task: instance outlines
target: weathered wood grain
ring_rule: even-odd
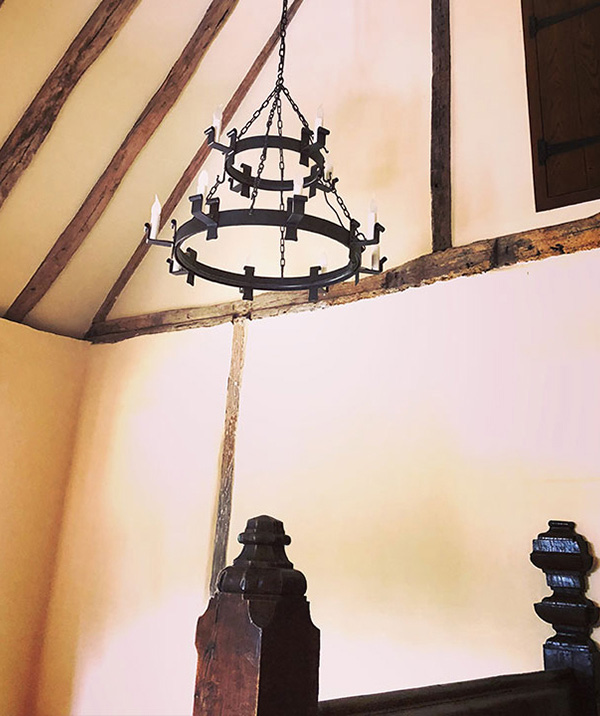
[[[313,625],[305,595],[307,584],[305,576],[293,567],[285,552],[285,547],[290,541],[282,522],[265,514],[249,519],[245,531],[237,537],[243,546],[241,554],[221,574],[216,594],[212,596],[207,609],[197,622],[196,645],[198,655],[193,716],[318,716],[319,630]]]
[[[53,126],[55,121],[71,93],[83,75],[98,57],[128,19],[140,0],[102,0],[78,34],[36,95],[0,149],[0,208],[22,174],[27,168]]]
[[[242,317],[255,319],[295,312],[320,309],[330,305],[338,305],[434,283],[438,281],[483,273],[497,268],[600,247],[600,213],[591,217],[554,226],[531,230],[485,240],[422,256],[378,275],[365,277],[357,286],[350,282],[335,285],[315,303],[308,302],[306,293],[281,293],[271,292],[259,294],[252,302],[241,300],[213,305],[171,310],[138,316],[114,319],[94,324],[85,337],[94,342],[115,342],[139,335],[218,325]]]
[[[433,251],[442,251],[452,246],[451,199],[451,66],[450,13],[449,0],[432,0],[431,14],[432,18],[432,28],[431,145],[431,219]]]
[[[232,505],[235,452],[235,447],[240,400],[240,395],[245,353],[247,330],[245,318],[234,322],[233,331],[230,368],[227,390],[225,420],[221,451],[219,488],[211,570],[210,591],[212,596],[216,593],[218,575],[226,567],[226,555],[230,529]]]
[[[224,109],[223,116],[223,129],[228,125],[260,73],[269,57],[277,45],[279,37],[279,23]],[[124,289],[150,248],[143,237],[104,300],[93,319],[92,324],[104,321],[107,317]],[[166,201],[161,216],[161,229],[162,229],[211,152],[205,140]],[[292,21],[303,0],[295,0],[288,11],[288,23]]]
[[[86,238],[108,205],[128,170],[174,104],[192,77],[211,44],[240,0],[212,0],[202,20],[178,59],[161,85],[138,118],[114,156],[86,198],[75,216],[59,237],[50,251],[27,284],[9,308],[5,317],[16,322],[21,321],[41,299],[64,269],[71,258]]]

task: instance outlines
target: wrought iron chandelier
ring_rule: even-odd
[[[354,277],[357,283],[361,274],[381,273],[386,257],[380,259],[378,247],[373,253],[370,267],[362,266],[362,256],[367,246],[378,246],[384,227],[377,222],[373,205],[369,214],[368,236],[359,230],[360,223],[352,217],[336,186],[338,182],[325,158],[327,137],[329,133],[319,117],[312,130],[284,82],[284,71],[288,14],[288,0],[284,0],[280,25],[279,65],[274,88],[240,131],[233,129],[228,133],[229,146],[220,142],[220,118],[206,132],[209,147],[224,154],[224,168],[205,197],[205,189],[190,197],[192,218],[178,227],[176,221],[172,220],[173,240],[164,240],[157,237],[161,206],[156,199],[152,214],[152,222],[145,225],[145,239],[150,244],[170,247],[169,272],[175,275],[186,275],[188,283],[193,285],[196,277],[239,288],[245,300],[253,300],[255,290],[286,291],[308,290],[311,302],[318,300],[319,290]],[[218,240],[221,227],[279,227],[279,276],[257,274],[255,266],[245,265],[241,274],[203,263],[194,248],[185,245],[194,235],[205,235],[207,241]],[[286,275],[286,242],[299,241],[299,232],[309,232],[339,243],[348,250],[347,264],[332,270],[320,265],[311,265],[307,275]],[[217,190],[229,178],[230,191],[249,199],[249,207],[221,211]],[[301,124],[300,139],[285,136],[283,131],[282,102],[285,97]],[[307,203],[320,192],[338,221],[333,221],[306,213]],[[302,171],[302,177],[286,178],[285,152],[295,153]],[[256,203],[260,192],[277,192],[279,196],[279,209],[260,208]],[[268,178],[263,176],[269,150],[278,152],[278,178]],[[237,164],[237,157],[250,150],[260,150],[257,169],[246,163]],[[269,107],[264,135],[247,136],[250,129]],[[270,134],[275,122],[276,133]],[[336,201],[340,212],[335,207],[332,198]]]

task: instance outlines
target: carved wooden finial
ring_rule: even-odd
[[[597,716],[600,712],[600,652],[591,637],[592,630],[598,622],[600,611],[597,605],[586,596],[588,584],[587,577],[594,564],[594,559],[589,543],[575,531],[575,523],[567,521],[550,521],[548,531],[539,535],[533,542],[531,561],[545,573],[547,583],[554,593],[533,606],[539,617],[552,625],[556,633],[544,643],[544,662],[546,670],[569,668],[574,671],[581,691],[581,716]]]
[[[249,595],[296,595],[301,596],[305,594],[307,586],[306,579],[302,573],[294,569],[285,552],[285,546],[290,544],[291,538],[285,534],[283,523],[275,518],[264,515],[248,520],[245,531],[238,536],[238,541],[244,545],[241,554],[234,560],[233,565],[226,568],[221,572],[218,582],[218,591],[225,593],[237,593]]]
[[[237,539],[244,545],[241,554],[219,576],[217,593],[210,601],[207,611],[198,621],[196,640],[198,663],[194,709],[194,716],[312,716],[317,716],[319,645],[319,631],[311,622],[308,603],[304,595],[307,587],[304,575],[293,567],[285,552],[285,546],[291,542],[279,520],[263,515],[249,520],[245,530]]]

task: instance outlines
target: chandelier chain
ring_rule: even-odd
[[[282,224],[280,228],[280,269],[281,277],[284,278],[285,266],[286,262],[285,255],[285,228]],[[283,137],[283,125],[282,112],[281,95],[278,95],[277,106],[277,129],[279,137]],[[284,152],[282,147],[279,148],[279,164],[280,180],[282,184],[285,179],[285,169]],[[283,188],[280,192],[280,198],[279,207],[280,211],[285,211],[284,194]]]
[[[279,58],[278,72],[277,74],[276,87],[282,88],[284,81],[284,70],[286,50],[286,39],[288,19],[288,0],[283,0],[281,21],[280,22],[280,35]]]
[[[282,90],[284,94],[288,100],[293,109],[299,118],[304,127],[313,133],[308,122],[302,113],[298,105],[294,100],[291,95],[288,89],[285,85],[282,85]]]
[[[219,186],[224,183],[226,178],[226,174],[225,169],[221,175],[217,174],[215,182],[208,193],[206,197],[207,202],[212,199],[216,192]]]
[[[352,217],[343,199],[338,192],[334,182],[330,182],[329,186],[331,191],[335,197],[339,206],[347,220],[350,222],[352,221]],[[357,230],[357,236],[361,237],[364,239],[367,237],[361,232]]]
[[[275,87],[268,96],[263,102],[257,110],[255,110],[250,119],[239,132],[238,137],[241,138],[249,129],[259,117],[272,100],[277,91]]]
[[[256,176],[255,176],[252,190],[250,206],[250,213],[254,210],[255,203],[258,195],[258,185],[263,173],[267,155],[268,147],[268,139],[273,122],[275,113],[280,97],[279,93],[277,92],[269,113],[267,121],[263,147],[261,153],[259,164]]]

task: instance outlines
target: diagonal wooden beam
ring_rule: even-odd
[[[226,106],[223,113],[223,128],[228,125],[260,73],[266,62],[276,46],[279,38],[279,24],[274,31],[264,46]],[[93,319],[92,324],[105,320],[127,284],[148,252],[149,247],[143,237],[107,295]],[[162,229],[177,206],[209,155],[210,149],[205,141],[200,148],[186,169],[165,203],[162,211],[160,228]],[[292,21],[303,0],[295,0],[288,12],[288,22]]]
[[[71,93],[83,75],[98,57],[128,19],[140,0],[102,0],[78,34],[42,86],[0,149],[0,208],[22,174],[27,168],[45,139]]]
[[[422,286],[463,276],[470,276],[513,265],[600,247],[600,213],[590,217],[557,225],[479,241],[463,246],[452,247],[445,251],[427,254],[380,274],[366,277],[357,284],[346,282],[334,285],[315,304],[309,301],[306,292],[262,292],[252,301],[241,300],[205,306],[169,310],[143,315],[109,320],[93,325],[85,338],[95,343],[110,343],[141,335],[204,327],[210,327],[243,318],[256,319],[318,309],[333,305],[339,305]]]
[[[159,88],[136,121],[107,167],[86,198],[75,216],[59,237],[50,251],[27,284],[5,314],[6,319],[21,321],[41,299],[61,273],[76,251],[81,245],[108,205],[128,170],[178,98],[192,77],[211,44],[240,0],[212,0],[202,20],[178,59]]]
[[[450,0],[432,0],[431,16],[432,26],[431,145],[431,212],[432,244],[434,252],[444,250],[452,246],[451,206],[451,55],[450,32]]]

